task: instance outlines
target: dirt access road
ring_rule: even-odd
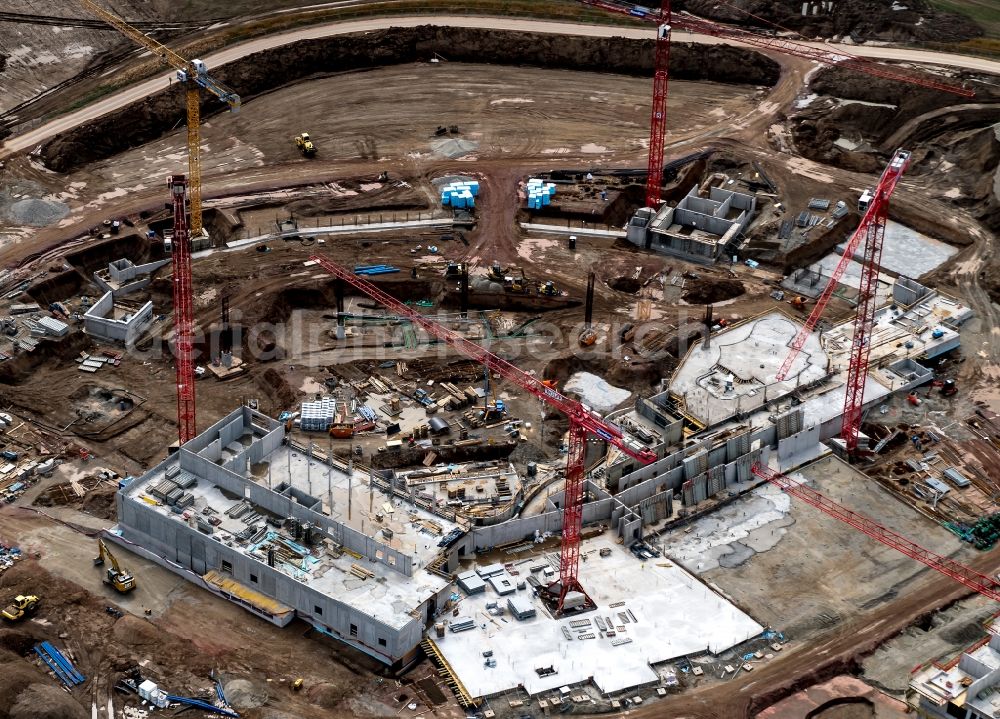
[[[645,29],[504,18],[445,16],[404,16],[319,25],[290,32],[267,36],[232,46],[202,58],[212,68],[257,52],[303,40],[396,27],[409,27],[432,24],[442,26],[516,30],[554,34],[643,39],[650,37],[650,31]],[[0,149],[0,159],[31,148],[58,134],[145,97],[167,88],[175,73],[171,70],[52,121],[23,135],[8,139]],[[892,60],[967,69],[1000,74],[1000,62],[983,58],[903,48],[868,46],[846,46],[827,43],[804,43],[873,59]],[[708,44],[741,44],[714,37],[676,31],[675,36],[678,40]]]

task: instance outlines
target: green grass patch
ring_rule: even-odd
[[[937,9],[965,16],[970,18],[983,28],[986,39],[1000,40],[1000,2],[996,0],[929,0],[930,4]]]
[[[64,114],[86,106],[96,101],[105,96],[122,88],[122,84],[111,83],[106,85],[101,85],[75,101],[70,105],[63,109],[59,114]]]

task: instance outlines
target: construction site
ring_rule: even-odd
[[[1000,259],[1000,11],[977,0],[629,3],[616,0],[457,3],[390,0],[307,3],[11,0],[0,20],[0,356],[0,719],[397,717],[509,719],[575,714],[643,717],[864,719],[1000,717],[1000,333]]]

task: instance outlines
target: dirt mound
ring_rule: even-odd
[[[27,632],[19,629],[2,629],[0,632],[0,648],[21,656],[26,656],[31,652],[34,645],[39,641],[38,638]],[[0,655],[0,663],[4,660]]]
[[[322,683],[311,686],[307,691],[307,697],[313,703],[325,709],[332,709],[337,707],[349,694],[349,687],[343,684]]]
[[[691,304],[711,304],[731,299],[744,294],[745,288],[741,281],[733,279],[701,279],[687,285],[681,299]]]
[[[912,148],[913,154],[908,175],[933,175],[933,180],[950,202],[967,210],[993,230],[1000,229],[1000,200],[992,189],[1000,157],[1000,142],[994,129],[997,120],[1000,91],[981,83],[975,85],[977,97],[968,98],[852,73],[838,68],[830,68],[816,74],[810,84],[810,89],[820,97],[789,119],[796,149],[807,158],[853,171],[879,173],[896,147]],[[954,232],[949,233],[946,222],[937,227],[919,226],[923,208],[913,207],[904,220],[908,225],[956,244],[963,244],[963,237]],[[904,207],[903,202],[895,202],[897,215]]]
[[[125,646],[145,646],[155,644],[160,641],[159,633],[152,623],[129,614],[125,614],[115,622],[112,632],[113,636]]]
[[[641,283],[638,279],[631,277],[617,277],[608,281],[608,286],[614,290],[631,294],[637,293],[641,287]]]
[[[312,76],[420,61],[439,53],[451,61],[533,66],[554,69],[589,70],[647,77],[652,73],[654,40],[626,40],[622,38],[571,37],[509,31],[429,26],[419,26],[309,40],[257,53],[214,70],[217,78],[234,88],[246,102],[258,95]],[[155,139],[175,128],[184,118],[183,88],[176,83],[167,90],[59,136],[42,149],[43,160],[49,168],[64,173]],[[774,85],[779,77],[779,66],[773,60],[750,50],[728,46],[675,43],[671,46],[670,71],[673,79],[702,80],[759,85]],[[202,116],[221,113],[220,103],[207,96],[202,99]]]
[[[243,710],[259,707],[266,703],[268,696],[266,691],[256,686],[250,681],[246,679],[234,679],[225,683],[224,690],[227,701],[236,709]]]
[[[108,485],[104,485],[88,492],[85,496],[82,503],[81,510],[90,515],[98,518],[111,520],[116,519],[116,503],[115,499],[117,491],[116,487]]]
[[[27,687],[43,680],[43,676],[32,667],[21,660],[16,660],[0,664],[0,719],[7,719],[11,716],[10,709],[18,702],[19,696]]]
[[[79,703],[60,689],[52,685],[32,684],[19,695],[17,701],[9,710],[9,719],[87,719],[87,713]]]
[[[36,227],[43,227],[51,224],[65,217],[69,212],[69,207],[63,203],[55,201],[32,198],[26,198],[13,203],[9,210],[9,217],[16,224],[21,224]]]

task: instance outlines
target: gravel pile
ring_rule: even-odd
[[[452,159],[457,159],[473,152],[479,148],[479,143],[477,142],[459,139],[449,138],[447,139],[441,139],[432,141],[431,146],[434,153],[441,157]]]
[[[51,224],[65,217],[70,211],[68,206],[61,202],[37,199],[22,199],[12,204],[8,211],[11,219],[16,223],[36,227],[43,227]]]

